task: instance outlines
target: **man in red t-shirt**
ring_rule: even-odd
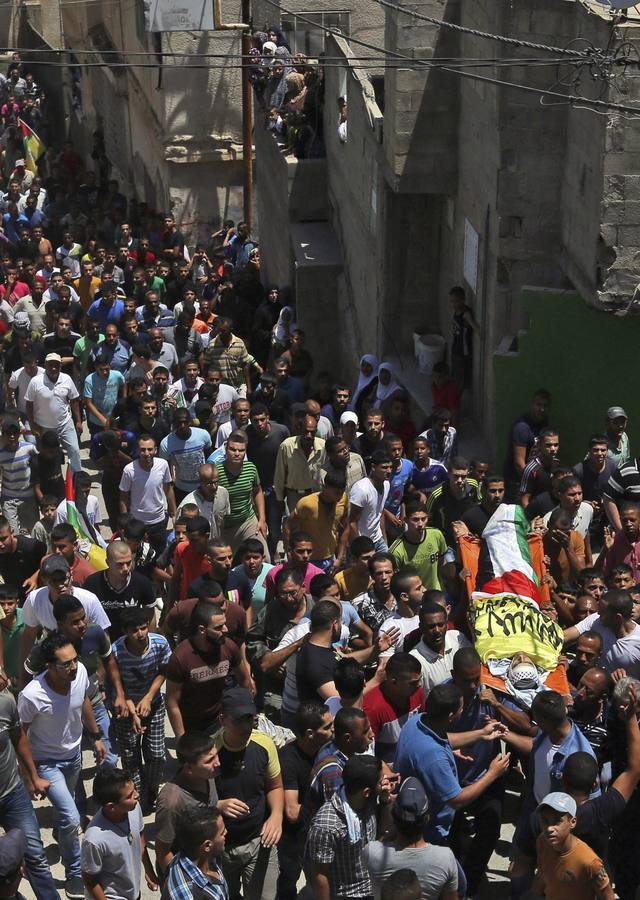
[[[385,669],[386,678],[384,682],[365,695],[363,708],[369,720],[375,739],[375,754],[387,763],[393,763],[397,743],[402,727],[412,715],[425,711],[425,698],[422,688],[422,671],[419,661],[408,653],[394,653]]]
[[[196,516],[187,520],[186,530],[188,540],[176,546],[174,569],[169,588],[169,602],[170,606],[179,600],[187,599],[189,585],[202,575],[208,574],[211,570],[211,565],[207,556],[207,549],[210,533],[210,523],[204,516]]]
[[[227,677],[233,675],[238,686],[253,689],[249,670],[237,645],[228,636],[224,610],[206,600],[200,600],[195,607],[190,618],[190,638],[180,643],[173,652],[166,669],[166,694],[167,712],[176,738],[180,737],[187,731],[201,731],[211,733],[219,728],[218,718],[221,707],[221,699]]]

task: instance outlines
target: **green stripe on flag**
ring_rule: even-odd
[[[530,549],[527,537],[529,531],[530,525],[523,508],[516,504],[514,520],[517,541],[520,552],[524,562],[528,565],[531,570],[531,577],[535,584],[539,587],[539,580],[532,565]]]

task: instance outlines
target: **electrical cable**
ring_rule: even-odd
[[[411,18],[426,22],[441,27],[505,44],[559,54],[574,56],[580,52],[566,48],[556,47],[483,31],[459,25],[408,9],[386,0],[373,0],[380,5],[405,14]]]
[[[602,114],[606,114],[609,109],[636,116],[640,115],[640,107],[633,107],[613,102],[562,93],[506,81],[499,79],[445,66],[438,66],[440,71],[458,74],[460,77],[492,84],[496,86],[507,87],[543,97],[554,97],[569,105]],[[378,52],[384,52],[394,57],[410,61],[422,67],[429,67],[429,61],[416,59],[394,51],[389,51],[385,49],[353,37],[347,37],[343,32],[329,28],[323,27],[323,31],[341,38],[350,44],[354,43]],[[283,13],[294,16],[317,27],[317,23],[301,14],[288,9],[273,0],[265,0],[270,5],[276,7]]]

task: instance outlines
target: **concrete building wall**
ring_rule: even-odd
[[[395,65],[388,68],[385,77],[385,146],[386,178],[392,189],[404,192],[443,193],[454,188],[457,168],[457,135],[459,86],[455,79],[436,69],[415,67],[406,69]],[[459,0],[424,0],[408,3],[398,4],[406,7],[409,13],[386,10],[385,44],[388,50],[418,59],[457,56],[458,34],[410,17],[411,10],[456,23],[459,15]]]
[[[270,24],[279,24],[281,15],[288,11],[305,15],[318,13],[324,11],[329,12],[350,11],[350,37],[379,46],[384,46],[384,9],[372,0],[281,0],[254,0],[252,7],[254,28],[266,30]],[[354,45],[354,52],[361,55],[370,56],[375,55],[374,51]]]
[[[171,209],[191,241],[208,237],[210,224],[227,217],[242,218],[242,129],[240,53],[240,35],[238,31],[162,33],[159,45],[155,36],[144,31],[142,0],[104,4],[59,4],[57,0],[49,0],[32,13],[51,46],[62,46],[59,24],[57,36],[54,26],[62,14],[65,46],[71,50],[85,49],[104,39],[122,54],[123,60],[157,63],[156,50],[162,49],[164,65],[147,68],[81,67],[82,111],[69,111],[66,129],[85,155],[90,149],[91,132],[99,125],[104,130],[107,153],[125,193],[143,197],[160,210]],[[222,18],[226,23],[240,20],[240,0],[222,0]],[[135,57],[141,51],[152,55]],[[195,58],[196,53],[213,56]],[[83,63],[89,58],[77,55]]]
[[[325,115],[324,126],[327,161],[328,198],[331,209],[331,220],[341,246],[344,262],[344,274],[339,287],[339,299],[341,318],[337,336],[339,342],[344,342],[343,358],[350,359],[368,352],[378,353],[382,348],[382,321],[385,307],[384,248],[385,196],[381,174],[382,114],[375,101],[373,90],[363,69],[355,66],[347,43],[341,39],[329,38],[326,55],[346,58],[344,68],[327,68],[325,76]],[[338,137],[336,99],[345,93],[347,97],[348,117],[348,135],[345,144]]]

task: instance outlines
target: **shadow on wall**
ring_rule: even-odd
[[[588,306],[578,293],[530,287],[522,290],[523,305],[529,316],[529,329],[518,337],[516,352],[494,353],[497,437],[498,449],[497,460],[500,466],[505,457],[509,428],[513,420],[528,409],[533,392],[540,387],[548,388],[552,393],[551,424],[558,429],[560,437],[560,458],[564,464],[573,465],[584,457],[590,434],[604,430],[606,409],[614,404],[623,406],[629,417],[629,429],[632,447],[637,452],[640,448],[640,396],[637,391],[636,364],[640,334],[640,317],[619,317]]]
[[[229,53],[227,59],[217,58],[213,61],[219,69],[198,69],[187,66],[187,73],[177,69],[166,69],[163,74],[166,96],[166,129],[167,141],[171,141],[172,134],[193,134],[196,139],[202,139],[211,135],[241,139],[242,113],[240,103],[231,102],[230,85],[240,78],[239,70],[235,67],[240,39],[238,35],[236,53]],[[221,51],[215,49],[216,42],[210,40],[209,33],[203,32],[191,54],[197,59],[195,55]]]

